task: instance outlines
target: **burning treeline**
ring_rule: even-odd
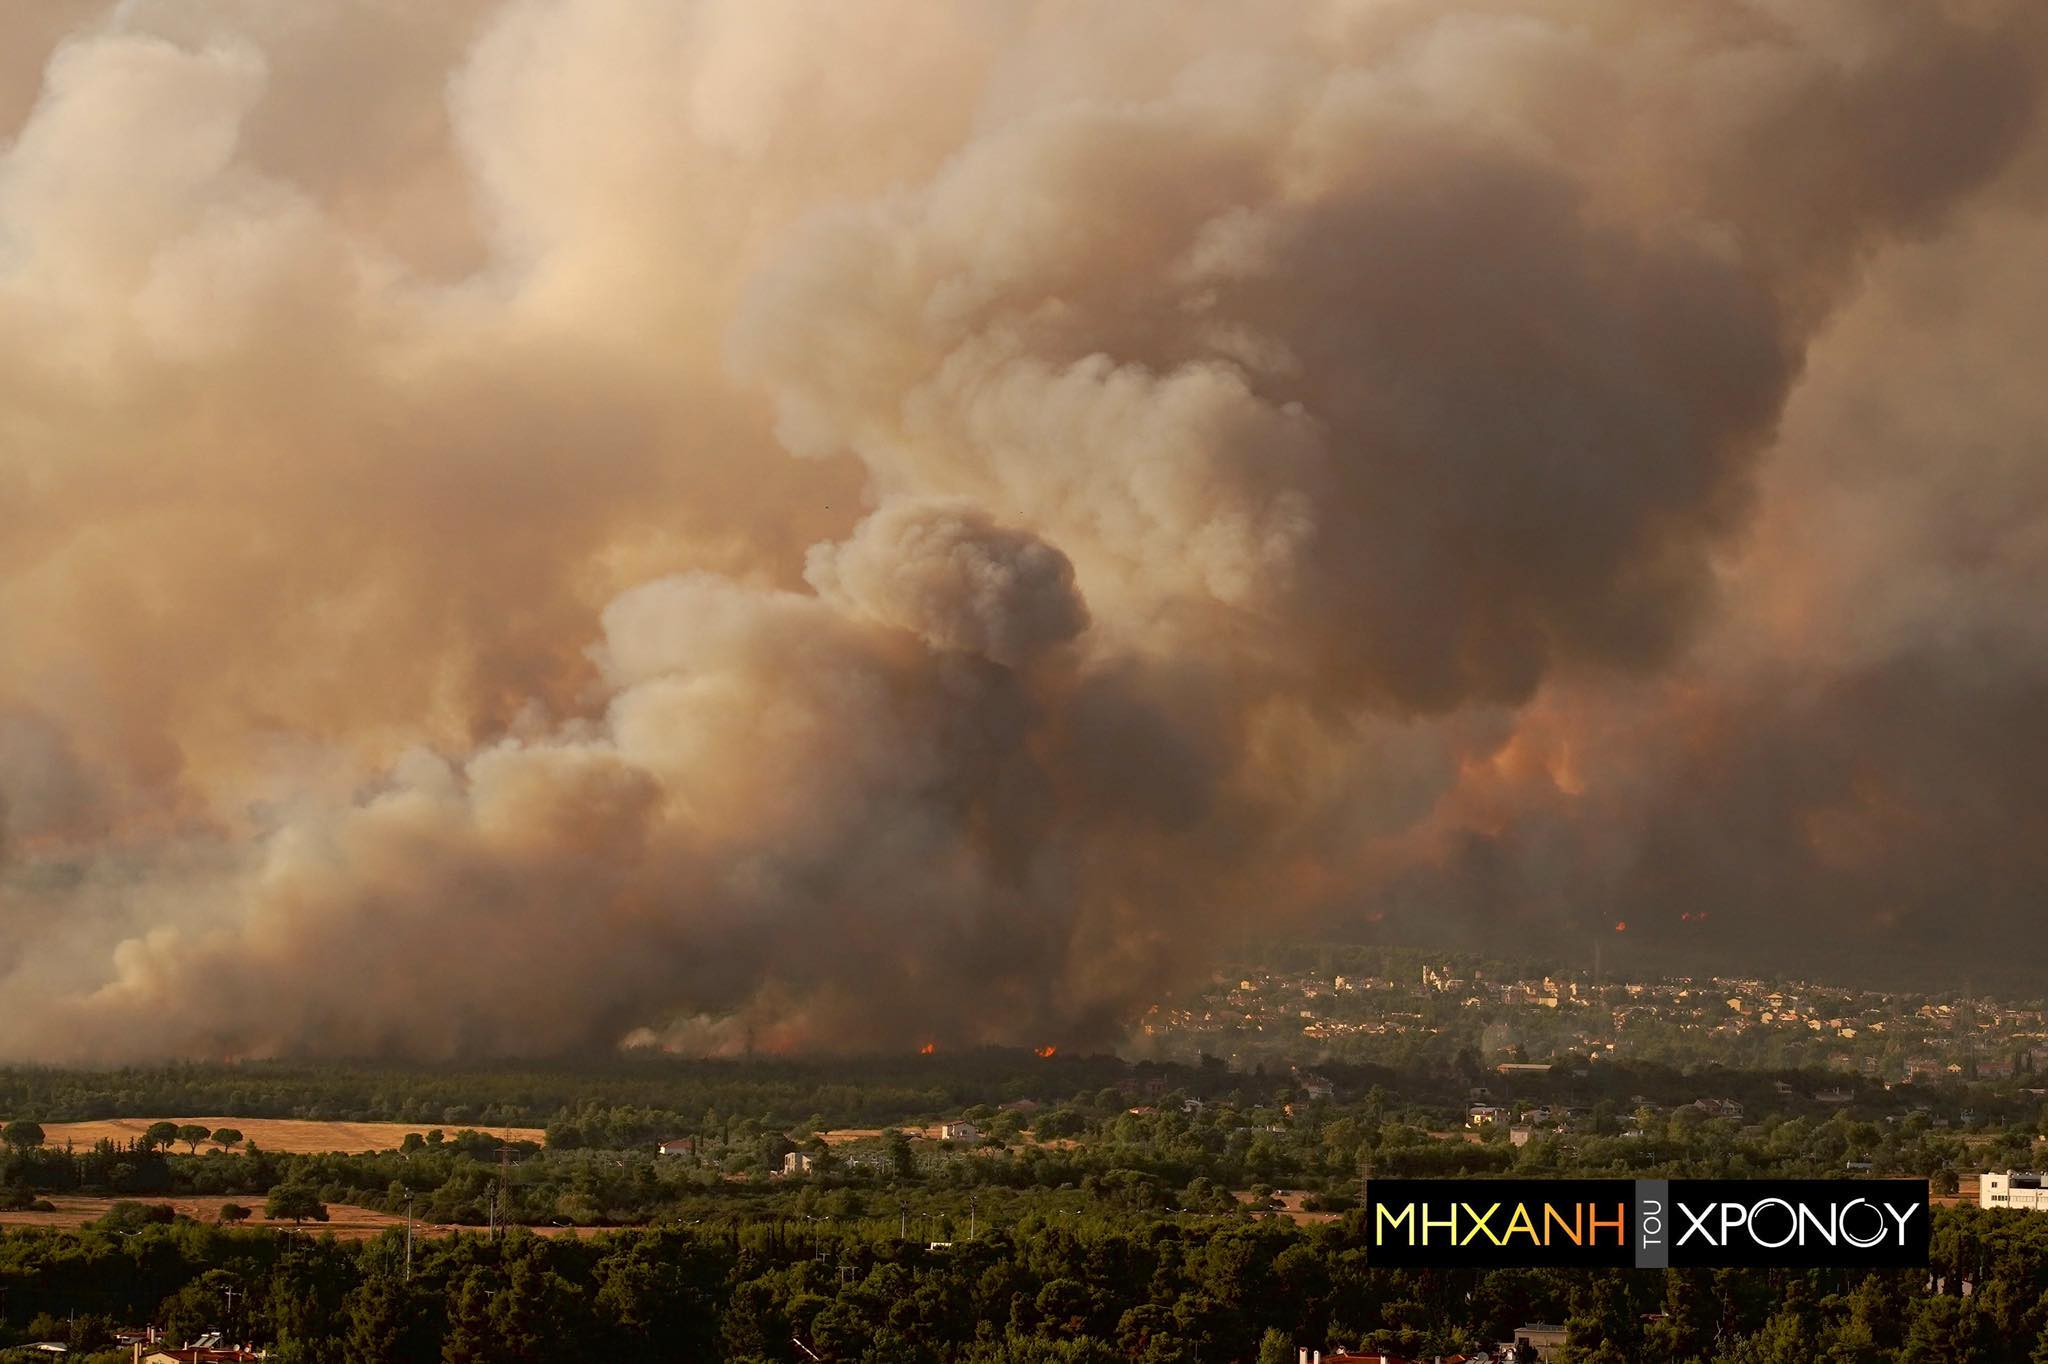
[[[2042,688],[2040,392],[2022,361],[2040,336],[2042,19],[2029,1],[1796,0],[1034,4],[512,3],[293,9],[143,0],[11,10],[0,98],[0,766],[2,1047],[17,1055],[550,1052],[648,1036],[686,1046],[900,1046],[1111,1037],[1135,1000],[1205,963],[1246,924],[1356,912],[1462,934],[1693,936],[1786,950],[1852,934],[1913,946],[1958,905],[2000,923],[2048,886]]]

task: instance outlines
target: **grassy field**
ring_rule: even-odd
[[[150,1125],[159,1121],[206,1126],[209,1130],[232,1127],[265,1150],[294,1154],[349,1153],[396,1149],[408,1133],[431,1131],[432,1124],[350,1122],[202,1116],[162,1118],[121,1118],[69,1123],[44,1123],[46,1144],[61,1149],[68,1143],[87,1149],[104,1137],[122,1145],[139,1138]],[[536,1127],[477,1128],[509,1140],[543,1141],[543,1132]],[[451,1136],[455,1128],[443,1127]],[[172,1150],[185,1150],[181,1143]]]

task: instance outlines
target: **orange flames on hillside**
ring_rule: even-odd
[[[927,1056],[935,1054],[936,1046],[934,1042],[928,1042],[919,1047],[919,1054]]]
[[[1039,1058],[1044,1059],[1050,1058],[1056,1055],[1057,1047],[1053,1045],[1044,1045],[1035,1049],[1035,1053]]]

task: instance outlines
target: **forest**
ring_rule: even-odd
[[[1321,1225],[1115,1213],[1031,1217],[974,1239],[941,1246],[795,1220],[553,1238],[517,1231],[419,1242],[409,1265],[400,1234],[359,1243],[170,1222],[0,1237],[0,1287],[18,1337],[65,1342],[91,1356],[119,1323],[149,1316],[177,1337],[210,1328],[272,1343],[278,1361],[442,1360],[452,1364],[524,1364],[525,1360],[790,1362],[808,1357],[873,1364],[1151,1364],[1292,1359],[1297,1342],[1328,1350],[1339,1344],[1424,1358],[1499,1341],[1527,1320],[1561,1320],[1570,1332],[1557,1364],[1734,1363],[2040,1364],[2048,1321],[2048,1218],[1960,1207],[1938,1213],[1929,1272],[1764,1271],[1398,1271],[1368,1264],[1356,1215]]]

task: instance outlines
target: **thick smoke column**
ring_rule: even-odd
[[[1953,813],[1992,748],[2038,730],[2041,642],[1995,610],[1964,640],[1909,603],[1882,642],[1814,630],[1812,602],[1857,600],[1829,565],[1926,583],[1973,527],[1931,494],[1872,495],[1921,533],[1890,563],[1798,528],[1882,458],[1837,448],[1871,443],[1826,356],[1854,344],[1873,261],[2023,259],[2038,242],[2044,32],[2029,3],[1418,3],[865,6],[516,0],[410,14],[362,4],[292,21],[234,3],[39,9],[0,78],[0,584],[0,976],[12,1001],[0,1049],[26,1055],[550,1052],[648,1036],[691,1047],[1099,1038],[1247,923],[1351,909],[1569,936],[1596,918],[1763,924],[1790,943],[1855,922],[1910,930],[1934,902],[1979,891],[2010,917],[2048,885],[2039,861],[1995,852],[2042,818],[2017,769]],[[2016,530],[1994,549],[2024,601],[2047,566]],[[2039,510],[2041,484],[2011,455],[1974,474]],[[1805,589],[1802,629],[1769,604]]]

